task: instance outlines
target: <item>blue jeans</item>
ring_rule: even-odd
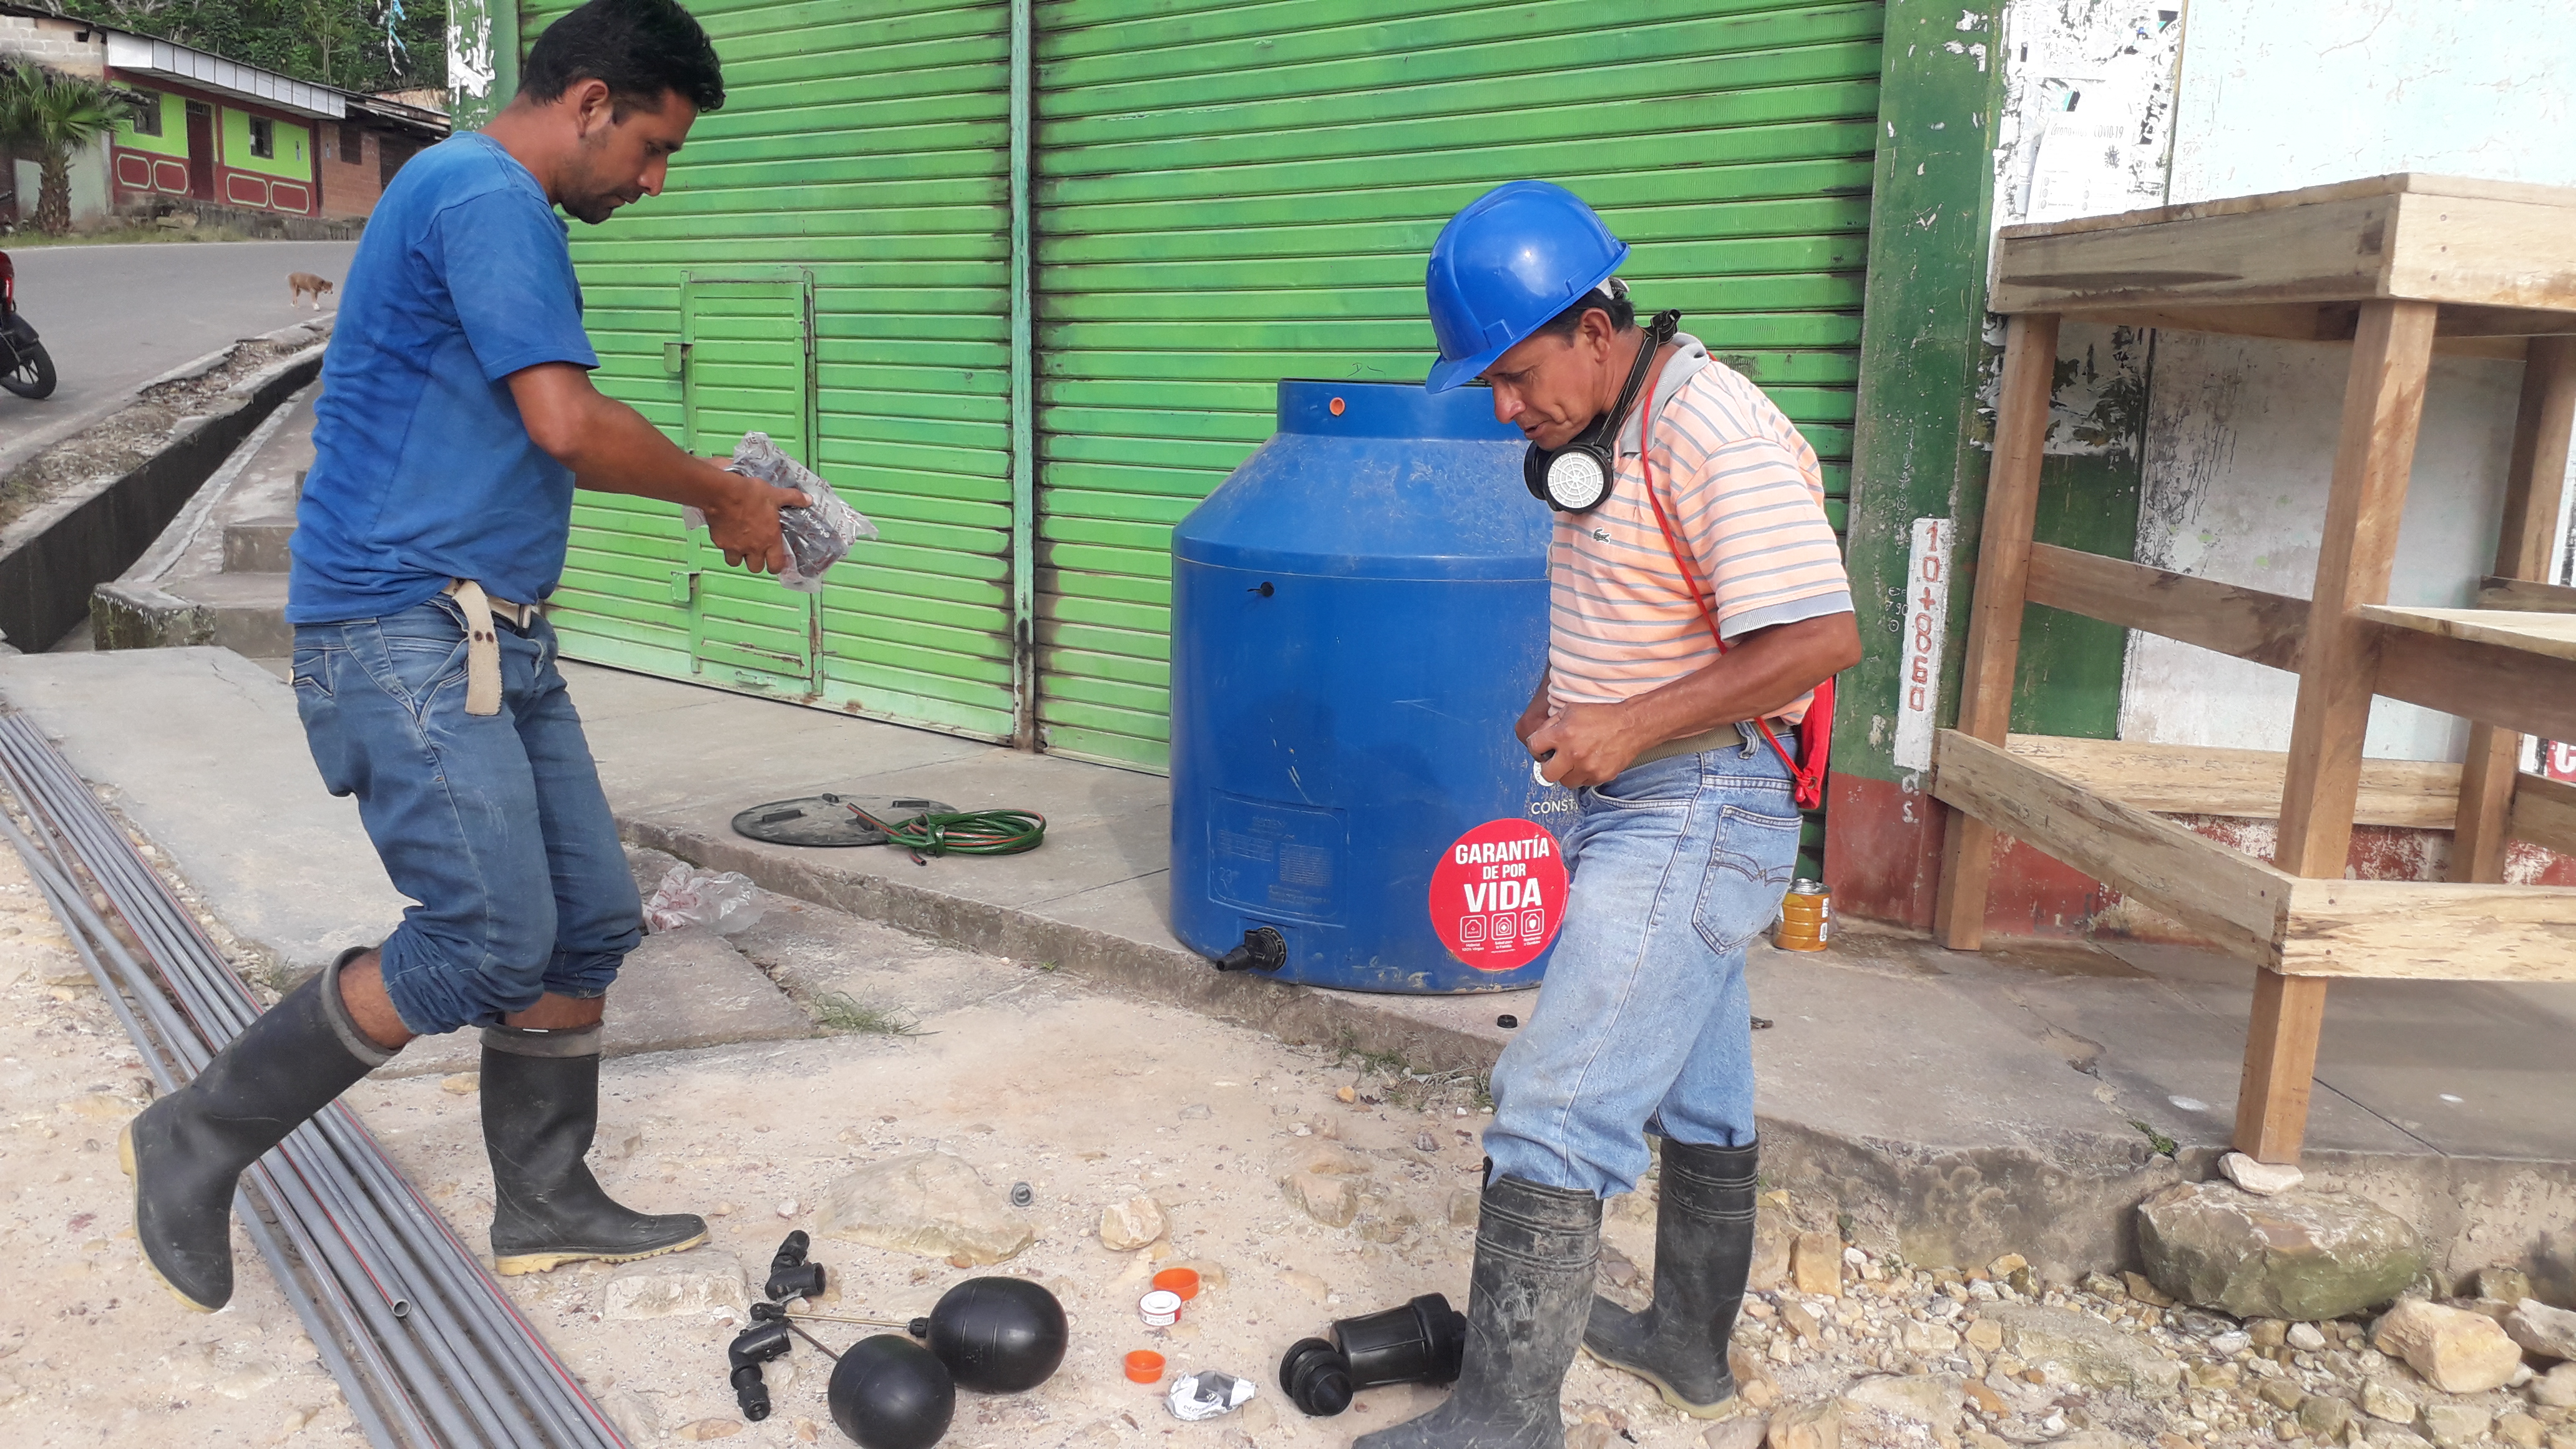
[[[357,797],[362,821],[396,889],[416,902],[381,948],[383,980],[404,1026],[421,1036],[498,1021],[550,992],[579,999],[603,995],[642,935],[639,897],[575,709],[557,667],[555,633],[541,618],[523,633],[498,625],[504,696],[497,716],[467,715],[467,649],[461,612],[443,596],[384,617],[296,627],[292,680],[312,754],[331,793]]]
[[[1630,1191],[1651,1162],[1645,1132],[1694,1145],[1743,1146],[1755,1140],[1754,1090],[1743,948],[1772,920],[1794,872],[1800,825],[1786,769],[1767,744],[1749,733],[1746,744],[1634,766],[1604,787],[1580,791],[1581,815],[1564,842],[1572,877],[1567,913],[1530,1020],[1503,1050],[1491,1080],[1496,1112],[1484,1138],[1493,1172],[1535,1184],[1611,1196]]]

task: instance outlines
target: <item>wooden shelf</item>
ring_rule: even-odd
[[[2391,628],[2486,645],[2547,658],[2576,661],[2576,615],[2522,611],[2454,609],[2368,605],[2354,610],[2359,616]],[[2565,723],[2570,734],[2576,734],[2576,714]],[[2475,715],[2473,708],[2455,711]]]
[[[2001,230],[1989,306],[1997,312],[2083,314],[2132,310],[2178,328],[2334,340],[2356,336],[2359,303],[2414,299],[2463,309],[2435,332],[2455,336],[2522,336],[2576,333],[2576,267],[2566,266],[2568,221],[2576,196],[2570,189],[2403,173],[2328,186]]]
[[[1996,830],[2015,836],[2175,916],[2258,965],[2234,1145],[2268,1163],[2297,1160],[2324,1008],[2324,979],[2339,976],[2576,981],[2576,891],[2501,885],[2508,836],[2576,852],[2576,789],[2517,772],[2521,734],[2576,739],[2576,591],[2543,584],[2576,410],[2576,190],[2403,174],[2300,190],[2003,230],[1987,305],[2009,318],[1956,728],[1936,739],[1933,793],[1949,806],[1934,929],[1955,950],[1981,944]],[[2060,324],[2063,317],[2349,345],[2348,372],[2312,590],[2304,600],[2038,544],[2032,538]],[[2032,602],[2139,629],[2300,675],[2285,755],[2007,738],[2023,613]],[[2473,609],[2401,608],[2386,602],[2433,353],[2473,350],[2525,359],[2496,563]],[[2373,699],[2385,695],[2472,719],[2463,766],[2394,766],[2361,758]],[[2355,824],[2453,827],[2450,881],[2344,881]],[[2275,859],[2260,862],[2160,817],[2158,810],[2276,817]]]
[[[2288,766],[2285,752],[2016,734],[2007,737],[2007,751],[2097,794],[2148,812],[2277,819]],[[2449,829],[2456,817],[2461,773],[2460,765],[2406,761],[2365,760],[2354,823],[2379,826]]]
[[[1936,733],[1931,790],[1934,796],[2174,917],[2251,962],[2288,976],[2576,982],[2576,889],[2443,882],[2355,881],[2298,877],[2126,802],[2110,798],[2027,755],[1945,729]]]

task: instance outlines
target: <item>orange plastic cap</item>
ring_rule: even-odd
[[[1170,1268],[1157,1273],[1151,1281],[1153,1288],[1173,1293],[1185,1301],[1194,1299],[1201,1287],[1200,1275],[1196,1270],[1187,1268]]]
[[[1124,1360],[1126,1377],[1131,1381],[1142,1384],[1157,1384],[1162,1376],[1165,1365],[1165,1356],[1150,1350],[1138,1350],[1127,1353]]]

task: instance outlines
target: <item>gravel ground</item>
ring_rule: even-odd
[[[850,1173],[900,1154],[945,1151],[966,1161],[995,1195],[1027,1182],[1032,1246],[986,1269],[817,1235],[813,1253],[834,1275],[822,1309],[914,1315],[974,1273],[1009,1273],[1045,1284],[1069,1310],[1073,1346],[1056,1378],[1024,1396],[963,1396],[946,1444],[962,1449],[1337,1446],[1437,1403],[1427,1387],[1372,1389],[1344,1416],[1309,1421],[1280,1399],[1273,1377],[1284,1348],[1329,1322],[1437,1290],[1463,1303],[1485,1106],[1472,1079],[1416,1077],[1401,1062],[1298,1047],[1025,964],[980,955],[774,896],[763,919],[732,941],[829,1031],[813,1039],[610,1060],[596,1169],[611,1191],[644,1209],[707,1211],[715,1236],[708,1248],[624,1268],[589,1265],[505,1281],[521,1309],[638,1444],[730,1440],[744,1446],[842,1442],[823,1399],[829,1363],[805,1346],[769,1373],[777,1415],[749,1426],[735,1413],[722,1359],[742,1290],[790,1228],[821,1229],[816,1206]],[[2011,1257],[1973,1270],[1916,1267],[1840,1245],[1831,1205],[1777,1190],[1764,1197],[1762,1278],[1738,1333],[1739,1404],[1719,1422],[1682,1417],[1630,1376],[1578,1359],[1564,1396],[1572,1448],[1988,1449],[2053,1442],[2075,1449],[2249,1449],[2257,1443],[2383,1449],[2480,1444],[2576,1449],[2576,1411],[2540,1403],[2541,1382],[2467,1398],[2443,1395],[2363,1342],[2363,1324],[2243,1323],[2155,1302],[2143,1280],[2047,1285]],[[236,1305],[209,1319],[179,1312],[138,1265],[112,1152],[116,1129],[148,1096],[140,1065],[11,856],[0,851],[0,1075],[14,1114],[0,1126],[0,1223],[21,1287],[0,1304],[0,1438],[13,1445],[356,1443],[349,1416],[261,1265],[244,1248]],[[477,1243],[491,1204],[469,1074],[368,1081],[352,1097],[399,1165]],[[1254,1380],[1261,1395],[1231,1416],[1187,1426],[1118,1370],[1125,1351],[1161,1350],[1175,1373],[1214,1367]],[[1652,1275],[1652,1181],[1606,1214],[1603,1291],[1638,1304]],[[1135,1308],[1152,1272],[1196,1265],[1209,1286],[1169,1329],[1146,1328]],[[1104,1215],[1141,1197],[1160,1229],[1143,1248],[1105,1245]],[[646,1311],[635,1285],[650,1277],[680,1288]],[[835,1347],[872,1330],[816,1324]]]

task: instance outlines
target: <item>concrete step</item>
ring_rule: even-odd
[[[283,619],[288,580],[283,572],[213,574],[151,584],[120,580],[98,586],[92,597],[92,618],[94,642],[100,650],[163,648],[215,645],[251,658],[279,658],[293,653],[293,630]]]
[[[271,515],[229,523],[224,526],[222,542],[222,573],[286,573],[290,567],[289,544],[295,528],[295,518],[285,515]]]

